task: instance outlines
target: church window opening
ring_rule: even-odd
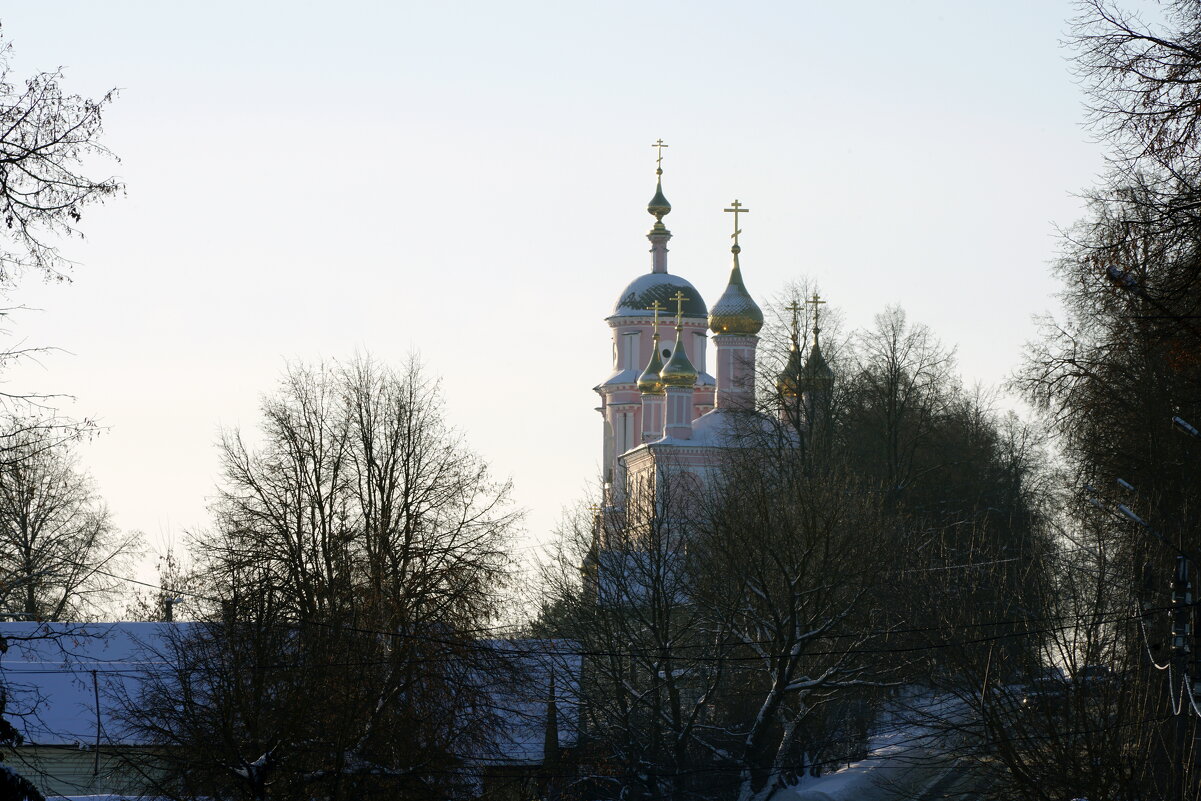
[[[617,454],[615,452],[616,445],[614,428],[606,418],[603,424],[603,457],[606,470],[605,480],[608,484],[613,482],[612,467]]]
[[[633,447],[632,436],[632,414],[628,412],[621,412],[617,415],[616,424],[616,437],[618,448],[618,454],[624,453]]]
[[[622,361],[618,366],[622,369],[638,369],[639,357],[638,359],[639,332],[624,333],[622,337],[623,348]]]

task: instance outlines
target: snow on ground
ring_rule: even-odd
[[[775,797],[783,801],[868,801],[918,798],[950,769],[952,763],[944,757],[940,741],[943,735],[931,727],[913,721],[922,717],[950,720],[964,714],[963,704],[958,699],[930,696],[905,699],[901,704],[906,710],[887,713],[869,742],[867,758],[820,777],[803,776],[798,783]]]

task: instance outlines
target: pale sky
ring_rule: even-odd
[[[65,248],[78,265],[68,286],[27,279],[9,300],[43,309],[14,321],[17,339],[69,350],[7,375],[7,390],[69,392],[71,414],[98,418],[108,430],[81,451],[121,527],[142,530],[157,549],[205,523],[217,471],[215,441],[222,426],[254,427],[260,396],[275,385],[285,361],[348,357],[359,349],[396,364],[413,351],[442,379],[451,419],[500,476],[512,476],[516,503],[527,510],[528,543],[546,540],[563,508],[578,501],[599,470],[601,424],[593,388],[611,369],[606,317],[624,284],[650,269],[647,204],[654,190],[654,139],[666,140],[664,190],[673,206],[670,270],[691,280],[712,305],[727,278],[729,218],[721,210],[736,196],[753,212],[743,220],[742,263],[748,290],[763,302],[790,281],[808,276],[854,328],[894,302],[957,349],[964,378],[997,384],[1013,371],[1034,331],[1032,316],[1056,308],[1048,267],[1057,250],[1056,228],[1080,217],[1079,193],[1103,171],[1102,149],[1082,126],[1081,96],[1061,45],[1073,7],[1063,0],[899,2],[333,2],[80,2],[10,2],[1,18],[18,74],[64,66],[67,89],[94,96],[117,86],[104,140],[123,160],[112,168],[129,192],[84,216],[86,239]]]

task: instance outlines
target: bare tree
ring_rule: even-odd
[[[1116,598],[1131,608],[1144,593],[1145,575],[1160,593],[1167,591],[1178,552],[1198,552],[1198,497],[1195,477],[1201,468],[1201,442],[1172,427],[1173,419],[1196,420],[1201,413],[1201,361],[1197,357],[1201,331],[1197,324],[1201,281],[1201,226],[1189,204],[1196,172],[1162,177],[1157,159],[1177,158],[1172,152],[1194,146],[1182,141],[1135,162],[1117,179],[1126,183],[1096,192],[1087,217],[1070,232],[1056,269],[1064,284],[1062,320],[1045,319],[1041,339],[1031,345],[1019,382],[1044,412],[1064,456],[1070,491],[1062,505],[1061,529],[1078,541],[1088,532],[1090,549],[1069,548],[1065,563],[1080,571],[1098,571],[1090,552],[1100,549],[1107,555],[1106,581],[1097,583],[1091,602],[1099,614]],[[1138,775],[1111,776],[1111,789],[1120,778],[1126,797],[1198,797],[1201,775],[1194,765],[1192,737],[1176,737],[1172,729],[1197,721],[1180,702],[1187,697],[1148,664],[1168,664],[1167,652],[1152,656],[1129,622],[1124,636],[1112,635],[1105,659],[1123,674],[1127,692],[1145,705],[1125,716],[1129,723],[1112,739],[1156,768]],[[1136,510],[1158,536],[1118,515],[1102,515],[1086,502],[1091,498],[1114,509],[1119,503]],[[1145,623],[1152,633],[1163,627],[1169,603],[1162,594]],[[1047,750],[1064,758],[1061,774],[1069,775],[1075,758],[1065,746]],[[1071,743],[1060,735],[1075,728],[1061,726],[1044,734],[1054,744]],[[1181,156],[1173,165],[1183,168],[1187,159]],[[1171,136],[1193,135],[1176,128]]]
[[[721,750],[713,740],[715,699],[724,674],[725,627],[713,624],[697,603],[695,555],[691,549],[691,516],[698,500],[690,487],[663,468],[652,480],[639,480],[628,490],[626,505],[579,512],[567,519],[555,558],[545,565],[540,590],[544,605],[539,634],[568,638],[585,656],[581,684],[583,728],[590,745],[579,761],[578,791],[599,798],[707,798],[725,779],[712,771],[713,756]]]
[[[910,323],[901,309],[891,308],[876,317],[874,327],[834,342],[835,368],[818,389],[803,348],[789,347],[796,359],[775,358],[787,366],[777,385],[766,388],[765,416],[780,408],[778,440],[788,445],[774,461],[789,467],[763,472],[777,482],[788,474],[822,488],[852,479],[858,494],[879,500],[879,528],[886,533],[866,563],[885,601],[863,611],[876,635],[868,645],[888,667],[887,679],[921,685],[933,691],[979,697],[986,664],[1003,665],[1007,677],[1013,665],[1039,665],[1046,639],[1025,625],[1050,615],[1047,575],[1053,568],[1049,458],[1043,445],[1047,431],[993,409],[993,393],[980,388],[965,389],[955,373],[953,351],[942,346],[927,327]],[[936,735],[942,749],[954,748],[965,722],[980,720],[960,713],[954,720],[929,720],[923,712],[919,724]],[[816,743],[834,732],[817,709],[799,732]],[[868,681],[880,679],[881,664],[851,658]],[[774,503],[779,516],[788,491],[765,495],[764,508]],[[830,448],[806,448],[823,438],[813,436],[824,424]],[[828,399],[819,409],[803,396],[820,390]],[[735,554],[746,557],[754,548],[741,538]],[[831,699],[855,698],[858,692],[831,692]],[[748,520],[771,521],[772,515],[762,510]],[[751,448],[759,461],[772,448]],[[772,541],[773,530],[750,539]],[[730,483],[756,486],[763,478]],[[746,471],[753,479],[762,466]]]
[[[1073,23],[1073,44],[1077,51],[1077,64],[1090,98],[1090,121],[1116,146],[1123,157],[1135,159],[1152,158],[1167,164],[1196,154],[1201,132],[1196,125],[1201,99],[1196,80],[1201,73],[1201,27],[1196,3],[1191,0],[1169,0],[1156,9],[1159,21],[1149,20],[1108,0],[1082,0]]]
[[[817,474],[789,436],[779,440],[759,426],[763,441],[745,442],[711,475],[712,485],[689,480],[691,472],[664,457],[651,476],[634,479],[623,507],[605,507],[572,518],[559,555],[546,570],[546,601],[537,633],[570,638],[585,656],[582,687],[585,731],[590,747],[580,760],[580,780],[599,798],[770,798],[808,766],[848,760],[862,752],[871,715],[870,697],[889,671],[863,650],[878,632],[873,611],[879,599],[867,590],[887,566],[892,533],[880,512],[879,494],[865,491],[843,473]]]
[[[1175,796],[1170,760],[1176,721],[1161,708],[1169,678],[1146,659],[1149,649],[1165,670],[1168,666],[1164,637],[1162,597],[1140,605],[1127,593],[1131,563],[1125,550],[1113,547],[1104,526],[1072,526],[1070,548],[1049,549],[1039,555],[1036,581],[1017,589],[1017,606],[1043,610],[1040,614],[1001,619],[979,605],[945,617],[945,676],[935,686],[959,703],[953,716],[914,715],[914,721],[943,734],[952,756],[981,776],[979,793],[986,798],[1052,799],[1070,797],[1105,799],[1158,799]],[[974,573],[974,581],[1005,580],[999,565],[982,564]]]
[[[90,477],[80,466],[70,444],[57,441],[56,432],[19,420],[10,420],[7,431],[0,433],[0,440],[5,442],[5,459],[0,462],[0,614],[21,619],[59,621],[95,618],[122,590],[117,575],[139,549],[139,536],[116,531]]]
[[[880,496],[840,469],[817,470],[786,438],[772,443],[766,438],[729,454],[707,509],[707,519],[697,527],[691,547],[698,562],[698,596],[708,619],[729,631],[725,693],[718,697],[724,737],[718,739],[731,771],[738,776],[736,797],[744,801],[769,799],[809,766],[835,764],[862,756],[872,715],[871,691],[897,675],[895,667],[871,658],[869,644],[882,636],[881,598],[871,591],[896,563],[896,527],[883,516]],[[822,721],[822,711],[835,706],[840,713]]]
[[[122,186],[115,178],[93,178],[85,172],[85,165],[97,157],[114,158],[112,153],[98,141],[102,130],[102,113],[115,96],[113,91],[96,100],[64,93],[60,85],[62,70],[38,73],[22,81],[17,79],[11,68],[12,44],[0,38],[0,215],[5,233],[0,244],[0,285],[9,285],[23,268],[31,268],[50,278],[65,279],[68,265],[52,238],[80,235],[77,226],[86,207],[120,191]]]
[[[348,364],[289,368],[277,392],[264,399],[258,448],[251,448],[239,432],[228,432],[221,444],[223,473],[212,530],[195,537],[200,586],[215,602],[200,614],[205,623],[167,656],[176,670],[127,705],[131,725],[164,744],[182,745],[163,791],[177,795],[197,788],[214,798],[437,798],[468,794],[472,779],[466,764],[488,752],[496,719],[486,688],[505,669],[496,649],[480,639],[494,628],[509,568],[506,546],[518,518],[508,507],[508,485],[491,480],[487,467],[446,423],[437,386],[413,361],[397,372],[363,358]],[[189,653],[213,654],[197,667]]]
[[[170,546],[166,551],[157,557],[157,578],[152,588],[135,587],[125,595],[126,600],[120,620],[148,622],[154,621],[174,622],[182,612],[184,617],[190,617],[187,611],[193,608],[202,609],[206,606],[203,601],[197,601],[193,596],[204,591],[191,565],[185,562],[185,556]]]
[[[934,434],[956,387],[953,352],[941,346],[927,326],[909,323],[903,309],[891,307],[875,317],[875,328],[858,333],[853,350],[855,363],[853,373],[845,378],[850,387],[845,390],[848,405],[843,413],[848,426],[848,440],[859,453],[857,461],[863,467],[876,471],[883,486],[895,494],[903,493],[917,477],[933,444]]]
[[[78,615],[113,588],[102,572],[127,546],[115,536],[85,477],[72,467],[64,445],[91,426],[48,416],[44,395],[1,393],[7,412],[40,413],[40,421],[7,427],[0,450],[0,613],[48,620]],[[0,250],[0,291],[10,288],[21,270],[31,269],[48,278],[65,279],[69,264],[57,249],[56,238],[81,235],[77,226],[86,207],[122,190],[115,178],[92,178],[84,166],[93,159],[114,157],[99,141],[102,112],[114,97],[112,91],[97,101],[62,92],[62,70],[38,73],[22,81],[16,78],[11,67],[12,45],[0,36]],[[25,780],[0,765],[0,796],[37,799],[41,797]],[[0,368],[30,353],[29,348],[0,352]],[[0,716],[0,745],[10,744],[13,730]],[[4,692],[0,686],[0,715],[5,711]],[[8,316],[14,309],[4,308],[0,316]]]

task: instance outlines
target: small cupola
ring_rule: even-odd
[[[787,363],[778,376],[776,387],[781,396],[793,398],[798,397],[802,392],[804,380],[804,364],[800,349],[796,340],[795,332]]]
[[[677,335],[674,349],[668,361],[661,370],[659,375],[664,387],[690,387],[694,385],[697,379],[698,373],[687,356],[682,341],[682,326],[676,326]]]
[[[663,306],[657,302],[651,307],[655,315],[654,319],[650,362],[637,380],[637,387],[642,394],[660,395],[664,394],[664,384],[661,378],[660,374],[664,367],[660,349],[660,341],[658,317],[658,312]]]
[[[710,312],[708,320],[710,329],[715,334],[755,335],[761,330],[765,319],[760,308],[749,294],[743,281],[739,261],[740,246],[736,244],[732,247],[733,263],[728,284],[725,290]]]
[[[723,210],[734,214],[734,231],[732,235],[733,243],[731,249],[733,263],[727,287],[709,314],[708,323],[714,334],[756,335],[762,327],[764,322],[763,313],[746,289],[741,273],[739,257],[741,250],[739,239],[741,232],[738,218],[740,214],[750,212],[736,199],[731,203],[732,207]]]
[[[697,371],[687,356],[682,340],[682,334],[683,330],[682,321],[684,303],[690,300],[679,291],[671,298],[677,304],[676,321],[676,341],[669,359],[660,372],[660,377],[665,387],[689,387],[694,386],[698,376]]]

